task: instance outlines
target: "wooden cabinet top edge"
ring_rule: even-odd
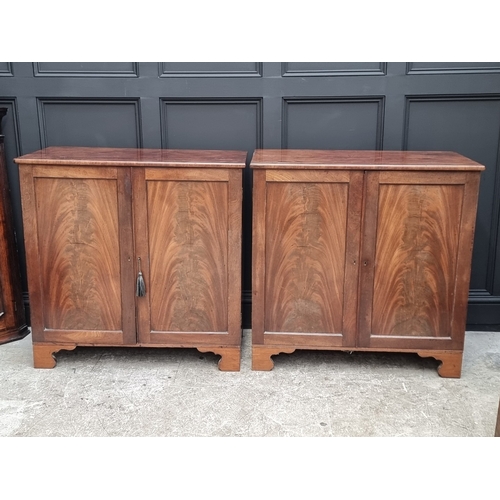
[[[19,164],[42,165],[89,166],[108,166],[173,167],[220,168],[244,168],[247,156],[247,151],[221,150],[157,149],[125,148],[66,147],[50,147],[15,158],[14,161]]]
[[[255,169],[355,169],[378,170],[382,169],[393,170],[465,170],[480,171],[484,170],[485,166],[455,152],[435,151],[394,151],[342,150],[256,149],[249,167]]]

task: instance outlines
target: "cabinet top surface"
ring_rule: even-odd
[[[355,169],[378,170],[382,169],[397,170],[484,170],[484,166],[455,152],[433,151],[378,151],[344,150],[256,149],[251,162],[251,168],[278,169]]]
[[[200,167],[223,168],[244,168],[247,155],[245,151],[213,150],[195,150],[116,148],[70,147],[50,147],[14,159],[17,164],[82,166],[127,166],[170,167]]]

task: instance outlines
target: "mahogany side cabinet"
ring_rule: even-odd
[[[213,352],[220,355],[219,369],[229,371],[240,370],[241,330],[241,222],[242,174],[247,153],[239,151],[168,150],[65,147],[50,147],[15,159],[19,166],[27,264],[34,360],[35,368],[53,368],[56,362],[54,354],[63,349],[70,350],[78,346],[192,347],[202,352]]]
[[[252,369],[271,370],[274,365],[271,356],[300,349],[316,349],[358,351],[410,352],[439,360],[438,374],[444,377],[460,378],[463,353],[470,271],[480,175],[484,166],[458,154],[450,152],[287,150],[256,150],[251,161],[253,172]]]
[[[4,136],[0,134],[0,344],[22,339],[30,333],[26,323],[22,292],[20,269],[16,242],[10,193],[6,165],[4,142]],[[6,113],[7,108],[0,108],[0,121]]]

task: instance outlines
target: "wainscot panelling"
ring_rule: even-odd
[[[39,99],[39,108],[40,139],[42,147],[55,146],[90,146],[113,147],[141,147],[142,141],[140,130],[139,105],[139,100],[81,100]]]
[[[378,62],[355,62],[357,63],[343,62],[339,63],[333,62],[285,62],[282,67],[282,72],[283,76],[349,76],[386,75],[386,63]]]
[[[336,99],[332,98],[320,99],[285,99],[283,109],[283,136],[282,141],[283,147],[293,149],[304,149],[308,148],[319,149],[382,149],[384,110],[384,97],[375,97],[366,99],[352,98]]]
[[[254,62],[220,62],[216,63],[210,62],[162,62],[160,65],[160,76],[163,77],[251,77],[258,77],[262,76],[262,63]]]
[[[13,76],[11,67],[11,63],[7,62],[0,62],[0,77],[5,76]]]
[[[500,73],[500,67],[499,63],[491,62],[411,62],[407,64],[407,74],[447,74],[474,73],[478,74],[485,73]]]
[[[34,75],[43,77],[47,76],[64,77],[123,77],[138,76],[138,64],[133,62],[49,62],[34,62],[33,67]]]

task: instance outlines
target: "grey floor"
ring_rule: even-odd
[[[54,370],[32,368],[31,337],[0,346],[0,436],[365,436],[493,436],[500,395],[500,333],[467,332],[461,379],[443,379],[436,374],[437,361],[412,354],[348,353],[325,351],[297,351],[291,355],[282,354],[275,358],[275,369],[269,372],[251,372],[250,331],[244,331],[241,372],[218,372],[216,355],[200,353],[194,349],[79,348],[74,351],[62,351],[57,355],[58,363]]]

